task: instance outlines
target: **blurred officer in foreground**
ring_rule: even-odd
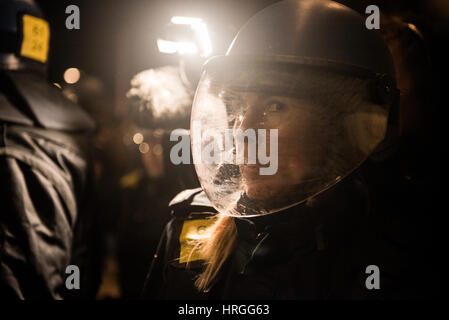
[[[422,199],[428,194],[403,172],[399,132],[399,98],[393,61],[387,46],[378,31],[367,29],[363,18],[353,10],[331,1],[296,0],[279,2],[257,13],[240,31],[226,55],[208,60],[199,84],[192,109],[191,128],[193,158],[202,189],[185,190],[170,203],[174,217],[167,226],[151,268],[144,292],[144,297],[173,299],[319,299],[412,298],[430,296],[433,292],[425,290],[432,269],[427,239],[428,225],[419,213],[425,212],[426,205]],[[266,136],[254,146],[255,138],[236,139],[239,130],[244,131],[266,129]],[[273,164],[266,161],[271,152],[277,155],[277,167],[273,174],[260,174]],[[225,148],[226,130],[234,133],[232,148]],[[244,163],[231,162],[243,149]],[[257,151],[256,162],[248,161]]]
[[[89,147],[89,133],[94,127],[93,122],[79,106],[66,99],[58,88],[46,81],[46,66],[49,47],[50,29],[40,10],[33,1],[13,1],[1,0],[0,5],[0,30],[1,34],[0,53],[0,206],[0,297],[30,299],[60,299],[68,297],[94,297],[96,284],[89,264],[93,261],[88,244],[90,237],[89,213],[87,208],[90,176]],[[74,263],[79,268],[81,281],[73,280],[69,283],[79,290],[66,291],[66,267]]]

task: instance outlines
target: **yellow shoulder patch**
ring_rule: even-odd
[[[26,14],[24,14],[22,18],[23,32],[23,39],[21,45],[20,51],[20,55],[25,57],[39,61],[43,63],[47,61],[49,47],[50,31],[48,22],[43,19]]]
[[[180,246],[180,250],[179,263],[183,263],[190,262],[198,260],[204,260],[199,251],[193,250],[196,244],[196,241],[205,239],[211,236],[212,227],[216,220],[216,216],[208,219],[204,219],[188,220],[184,221],[181,233],[179,239]]]

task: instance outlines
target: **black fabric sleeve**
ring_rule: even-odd
[[[87,166],[86,160],[72,136],[48,131],[41,131],[25,128],[14,128],[3,126],[3,142],[0,146],[0,296],[22,299],[64,299],[65,289],[66,269],[71,263],[73,248],[74,230],[79,220],[80,203],[85,186]]]
[[[29,298],[43,298],[56,299],[61,298],[60,291],[64,283],[64,270],[69,263],[72,238],[72,219],[69,213],[69,206],[64,201],[59,191],[53,186],[52,182],[39,171],[11,157],[0,157],[0,164],[0,202],[2,206],[0,221],[3,236],[0,245],[0,272],[1,294],[22,299]]]

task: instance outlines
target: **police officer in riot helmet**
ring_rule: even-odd
[[[143,296],[152,298],[269,299],[395,298],[415,296],[416,292],[408,287],[410,248],[405,248],[398,211],[410,209],[394,189],[403,184],[394,182],[384,163],[394,156],[398,138],[397,131],[399,96],[392,57],[378,30],[367,30],[363,17],[348,7],[331,1],[292,0],[279,2],[257,13],[240,30],[225,56],[212,58],[205,64],[192,107],[191,130],[193,159],[202,188],[183,191],[170,203],[173,220],[167,226],[147,279]],[[389,178],[376,183],[387,181],[393,185],[379,185],[364,177],[372,170]]]
[[[66,286],[66,268],[72,264],[77,266],[79,272],[83,272],[80,282],[74,280],[72,284],[80,287],[73,296],[93,297],[96,290],[89,263],[93,261],[88,244],[89,216],[87,206],[90,165],[88,143],[89,132],[94,128],[93,122],[81,108],[65,98],[57,87],[47,82],[46,72],[50,35],[49,25],[38,6],[32,1],[17,1],[1,0],[0,5],[0,32],[2,36],[0,46],[0,174],[0,296],[19,299],[38,298],[61,299],[69,296]],[[68,273],[74,273],[73,267]]]

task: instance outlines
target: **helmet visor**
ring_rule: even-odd
[[[370,102],[369,80],[293,64],[247,62],[233,65],[216,63],[208,66],[202,76],[194,99],[191,118],[191,138],[193,158],[200,183],[214,206],[221,213],[234,216],[254,216],[272,213],[297,204],[331,187],[360,165],[383,139],[386,131],[388,114],[387,107]]]

